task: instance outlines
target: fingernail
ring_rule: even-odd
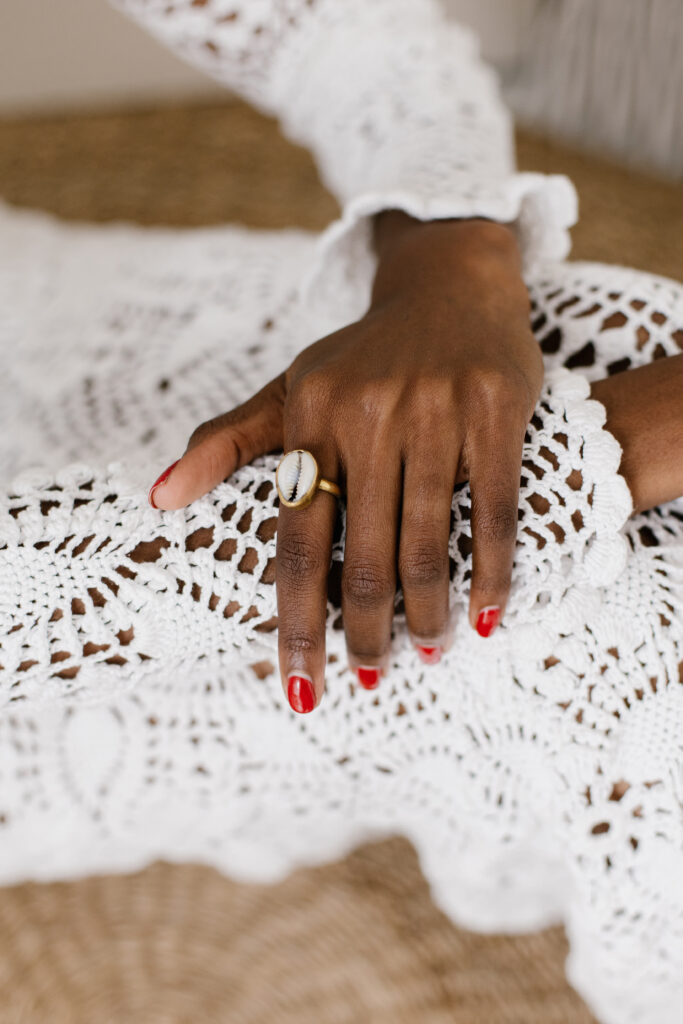
[[[368,690],[372,690],[378,686],[382,673],[380,668],[368,666],[359,666],[356,670],[357,677],[361,686]]]
[[[301,714],[309,713],[315,708],[316,702],[315,691],[312,682],[310,678],[301,674],[293,674],[288,677],[288,699],[291,706],[295,711]]]
[[[479,635],[486,638],[492,634],[499,623],[501,614],[499,606],[486,606],[480,612],[476,624],[476,629]]]
[[[434,665],[439,662],[442,656],[443,650],[441,646],[433,645],[434,646],[420,645],[416,645],[416,649],[421,661],[425,664],[430,665]]]
[[[171,473],[180,460],[178,459],[167,468],[158,478],[151,487],[148,494],[148,500],[151,506],[156,509],[157,507],[154,501],[154,493],[157,488],[166,483]]]

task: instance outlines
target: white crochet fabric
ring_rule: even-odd
[[[342,203],[342,217],[324,232],[305,282],[329,315],[347,322],[366,310],[374,264],[370,239],[370,215],[392,206],[420,218],[483,216],[516,224],[527,268],[537,259],[566,257],[570,247],[568,229],[576,220],[576,194],[566,176],[515,172],[512,120],[500,99],[495,75],[478,57],[478,40],[469,30],[450,21],[437,0],[180,0],[113,0],[114,5],[135,17],[168,46],[271,115],[279,116],[284,133],[314,151],[323,181]]]
[[[606,1024],[680,1024],[683,981],[683,500],[635,517],[619,468],[619,445],[603,427],[604,409],[588,397],[588,380],[679,352],[683,346],[683,290],[673,282],[622,269],[548,259],[572,203],[547,222],[520,203],[514,208],[532,230],[524,232],[534,328],[547,362],[547,380],[526,440],[513,593],[503,627],[485,641],[466,622],[471,543],[468,487],[458,488],[453,503],[451,602],[460,613],[452,649],[437,667],[423,667],[409,645],[398,595],[391,673],[372,694],[360,689],[347,669],[337,597],[344,531],[340,522],[330,584],[327,692],[315,714],[297,717],[287,706],[275,667],[274,457],[259,459],[184,511],[158,514],[146,502],[146,486],[180,452],[196,424],[244,399],[289,362],[295,352],[363,307],[369,283],[352,265],[368,229],[355,214],[320,239],[299,231],[259,233],[233,227],[190,231],[62,225],[42,215],[0,209],[0,660],[0,882],[76,877],[93,872],[133,870],[158,857],[206,862],[237,878],[270,881],[300,865],[337,857],[362,840],[397,832],[413,840],[436,900],[456,920],[479,929],[527,929],[562,920],[571,939],[570,978]],[[405,204],[428,211],[430,190],[447,187],[413,170],[401,186]],[[333,6],[250,2],[249,10],[324,12]],[[482,72],[471,51],[463,50],[458,89]],[[495,197],[489,207],[452,197],[452,212],[497,212]],[[252,98],[264,96],[258,62],[243,80]],[[373,133],[358,183],[391,160],[372,157]],[[410,109],[411,97],[397,81],[391,107]],[[338,160],[359,164],[351,137],[338,150]],[[476,165],[476,136],[469,135],[462,159]],[[500,176],[501,195],[514,193],[520,178]],[[544,195],[544,179],[534,175],[533,195]],[[213,4],[190,12],[205,19]]]

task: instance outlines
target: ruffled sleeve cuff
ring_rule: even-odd
[[[578,203],[575,188],[566,176],[521,172],[486,181],[467,176],[452,176],[448,190],[420,187],[368,192],[357,196],[347,202],[340,218],[331,224],[319,238],[312,263],[304,283],[305,299],[317,309],[325,311],[335,323],[349,322],[362,316],[368,308],[376,264],[372,233],[372,220],[382,210],[399,209],[420,220],[484,218],[512,225],[518,238],[525,274],[540,261],[565,259],[570,249],[569,228],[577,221]]]

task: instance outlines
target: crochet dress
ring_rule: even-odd
[[[157,858],[208,863],[237,879],[268,882],[300,866],[339,857],[360,841],[400,833],[414,842],[435,900],[455,921],[478,930],[525,930],[563,921],[571,941],[568,976],[604,1024],[681,1024],[683,1001],[683,500],[637,515],[619,468],[620,450],[589,390],[589,381],[682,351],[683,291],[677,283],[620,267],[563,262],[576,207],[567,179],[515,172],[509,119],[469,32],[446,22],[427,0],[127,0],[120,5],[170,45],[280,120],[291,137],[314,148],[324,179],[343,205],[342,217],[320,236],[300,231],[259,232],[231,226],[197,230],[65,225],[39,213],[0,211],[0,883],[73,878],[96,872],[133,871]],[[438,666],[423,667],[408,641],[399,593],[389,674],[374,693],[359,688],[346,666],[337,587],[344,543],[342,514],[334,548],[328,613],[326,694],[314,714],[298,717],[285,702],[276,666],[274,456],[258,459],[183,511],[158,513],[145,500],[150,481],[181,453],[195,425],[243,400],[285,367],[302,347],[364,313],[373,276],[370,215],[395,206],[422,218],[483,216],[516,224],[532,305],[532,324],[546,362],[547,378],[525,441],[513,586],[504,625],[482,640],[466,622],[471,541],[469,487],[458,487],[452,504],[451,601],[458,616],[453,646]]]

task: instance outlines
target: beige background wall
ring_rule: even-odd
[[[71,108],[90,109],[127,103],[144,104],[162,99],[192,98],[216,93],[217,87],[172,55],[133,23],[109,6],[106,0],[0,0],[0,112],[4,114],[52,111]]]
[[[163,99],[195,98],[220,94],[218,87],[165,50],[136,25],[110,7],[106,0],[1,0],[0,5],[0,113],[27,113],[69,108],[89,108],[129,103],[143,105]],[[487,56],[507,63],[517,50],[524,25],[538,0],[444,0],[453,11],[481,31]]]
[[[625,162],[683,181],[683,0],[441,0],[459,20],[472,26],[480,35],[484,55],[502,71],[506,99],[523,123]],[[0,116],[127,106],[148,107],[159,102],[210,98],[225,95],[220,88],[179,60],[103,0],[0,0]]]

